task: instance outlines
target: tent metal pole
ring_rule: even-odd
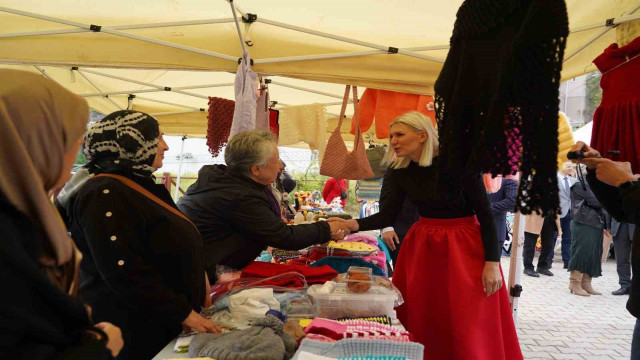
[[[243,37],[240,27],[233,1],[234,0],[227,0],[230,6],[233,17],[238,35],[243,51],[243,53],[247,51]]]
[[[412,51],[427,51],[444,50],[448,50],[450,47],[450,45],[437,45],[435,46],[431,46],[411,47],[403,48],[403,50]]]
[[[339,58],[351,57],[355,57],[375,55],[388,54],[388,51],[378,50],[370,50],[372,51],[353,52],[337,53],[314,55],[295,56],[287,57],[272,58],[260,59],[255,59],[254,62],[256,64],[263,64],[272,63],[289,62],[298,61],[317,60]]]
[[[133,110],[133,99],[136,97],[132,95],[130,95],[127,100],[128,102],[127,106],[127,110]]]
[[[167,89],[171,89],[171,91],[182,94],[190,96],[208,100],[207,96],[197,94],[183,91],[179,90],[174,90],[170,88],[159,85],[138,81],[117,76],[109,74],[99,72],[85,69],[81,71],[89,73],[114,79],[136,84],[155,88],[164,91]]]
[[[168,91],[182,90],[197,89],[209,88],[234,86],[234,83],[225,83],[221,84],[216,84],[198,85],[179,87],[172,87],[171,90],[159,89],[147,89],[127,91],[123,91],[103,92],[93,93],[79,94],[79,96],[86,97],[95,97],[110,96],[123,95],[144,93],[148,93]]]
[[[576,33],[602,27],[609,26],[614,26],[628,22],[633,21],[640,19],[640,13],[635,15],[627,15],[616,18],[614,18],[612,24],[610,25],[607,24],[606,21],[597,23],[595,24],[587,25],[575,28],[570,30],[570,33]]]
[[[572,58],[591,44],[603,36],[611,30],[614,29],[614,26],[609,26],[602,30],[591,38],[583,45],[579,48],[575,50],[569,55],[564,57],[563,63],[567,61]],[[637,11],[640,7],[640,0],[633,8],[623,14],[622,18],[623,17],[630,15]]]
[[[229,23],[234,21],[233,18],[225,18],[221,19],[198,20],[192,21],[168,22],[159,23],[139,24],[107,26],[111,29],[118,30],[125,30],[144,29],[168,27],[174,27],[198,25]],[[58,35],[93,32],[91,30],[81,29],[61,29],[57,30],[38,31],[16,33],[0,34],[0,38],[11,38],[37,36]]]
[[[336,35],[305,28],[271,20],[260,17],[258,17],[257,22],[260,22],[274,26],[318,36],[353,44],[371,48],[381,50],[388,52],[390,47],[358,40]],[[418,54],[413,53],[409,51],[398,49],[398,53],[404,55],[433,61],[433,58]]]
[[[4,7],[0,7],[0,11],[2,11],[24,16],[72,26],[91,31],[97,31],[113,35],[132,39],[187,51],[222,59],[234,61],[238,58],[227,55],[217,53],[210,51],[191,47],[169,42],[131,34],[116,30],[111,29],[107,27],[97,27],[94,25],[89,25],[72,21],[65,20],[48,16],[17,10]]]
[[[513,289],[517,286],[521,288],[520,284],[522,272],[523,260],[524,232],[524,228],[525,216],[516,211],[515,215],[510,260],[509,274],[507,292],[508,290],[514,324],[517,326],[518,304],[519,296],[513,296]]]
[[[193,110],[201,111],[201,108],[185,105],[180,104],[176,103],[159,100],[149,98],[145,97],[138,96],[135,98],[142,100],[159,103],[185,108]]]
[[[240,13],[243,17],[246,17],[247,15],[247,13],[240,8],[237,4],[237,2],[232,2],[234,1],[225,0],[228,2],[234,7],[236,11]]]
[[[102,91],[99,87],[92,82],[86,75],[81,72],[82,71],[77,70],[78,73],[90,84],[98,91]],[[121,108],[116,102],[111,99],[107,97],[107,98],[118,110],[122,110],[122,106]]]
[[[329,97],[341,99],[343,99],[343,96],[338,95],[320,91],[306,88],[288,84],[275,81],[272,80],[270,85],[274,85],[286,87],[298,90],[316,94],[323,95]],[[351,99],[349,102],[352,103]]]
[[[179,164],[176,182],[174,194],[174,202],[177,202],[178,200],[179,191],[181,178],[183,160],[184,158],[184,151],[185,141],[188,137],[186,135],[182,137],[181,149],[180,152]]]
[[[155,116],[161,116],[176,115],[192,113],[204,112],[204,110],[189,110],[185,111],[178,111],[170,112],[154,113],[148,115]]]

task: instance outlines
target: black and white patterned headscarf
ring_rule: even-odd
[[[85,156],[90,163],[102,169],[117,168],[130,171],[139,176],[150,177],[156,169],[152,167],[156,154],[160,134],[158,121],[148,114],[131,110],[123,110],[109,114],[99,121],[91,125],[85,136],[83,150]]]

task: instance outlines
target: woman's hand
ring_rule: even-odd
[[[395,251],[396,249],[396,244],[400,244],[399,238],[395,231],[387,231],[382,234],[382,238],[390,251]]]
[[[184,328],[192,329],[198,332],[205,333],[220,333],[221,329],[213,322],[203,317],[199,314],[192,310],[189,315],[182,323]]]
[[[95,327],[103,331],[107,336],[107,342],[106,346],[110,351],[114,359],[119,353],[123,347],[124,343],[121,332],[120,328],[108,322],[102,322],[95,325]]]
[[[486,261],[485,264],[482,275],[482,281],[485,292],[487,297],[492,295],[502,287],[502,277],[499,266],[499,262],[494,262]]]
[[[354,232],[359,230],[359,225],[357,221],[353,219],[347,220],[339,218],[330,218],[326,220],[330,225],[333,223],[338,223],[347,228],[350,232]]]

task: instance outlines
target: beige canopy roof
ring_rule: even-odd
[[[206,124],[207,96],[233,98],[234,73],[242,50],[229,2],[222,0],[137,0],[81,1],[0,0],[0,63],[43,73],[79,94],[86,95],[91,108],[104,113],[128,107],[128,94],[133,94],[132,107],[156,115],[169,135],[205,136]],[[273,81],[270,87],[271,99],[286,105],[325,103],[329,113],[337,115],[345,84],[430,95],[446,54],[457,10],[462,1],[415,1],[395,0],[382,2],[333,0],[292,2],[285,0],[235,0],[234,4],[241,15],[256,14],[257,22],[239,25],[255,63],[253,68]],[[615,39],[615,31],[605,25],[607,18],[614,24],[630,20],[640,5],[639,0],[567,0],[572,33],[568,40],[563,75],[565,80],[594,70],[591,60]],[[109,99],[96,93],[110,93]]]

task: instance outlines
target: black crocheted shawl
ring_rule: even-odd
[[[562,62],[568,29],[566,6],[563,0],[466,0],[458,10],[449,53],[435,86],[435,101],[440,143],[439,156],[440,183],[452,192],[460,191],[452,180],[471,173],[514,174],[518,171],[522,172],[516,208],[526,215],[537,210],[549,215],[557,213],[559,204],[556,174],[557,169],[559,85]]]

